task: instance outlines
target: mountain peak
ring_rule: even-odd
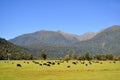
[[[40,32],[47,32],[51,30],[46,30],[42,29],[44,30],[40,30]]]

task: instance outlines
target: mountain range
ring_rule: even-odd
[[[20,46],[25,46],[23,47],[28,48],[29,51],[33,53],[39,53],[40,50],[45,49],[47,54],[50,55],[54,55],[58,56],[58,55],[62,56],[67,53],[68,50],[71,50],[79,54],[83,53],[87,51],[88,51],[92,54],[99,53],[103,54],[108,53],[112,53],[116,55],[119,55],[120,53],[120,26],[118,25],[113,25],[115,26],[111,26],[108,28],[96,33],[92,32],[88,32],[82,35],[78,35],[66,33],[67,32],[57,31],[53,31],[43,30],[32,33],[22,35],[17,37],[13,39],[10,39],[9,42],[13,43]]]
[[[50,44],[63,45],[75,43],[81,41],[90,39],[96,35],[97,33],[92,32],[88,32],[82,35],[78,35],[66,33],[61,31],[55,31],[41,30],[42,31],[33,32],[35,33],[26,34],[22,35],[10,40],[9,41],[17,45],[24,46],[30,45],[33,44],[38,44],[42,43],[46,44]]]

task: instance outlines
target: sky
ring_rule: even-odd
[[[120,0],[0,0],[0,37],[7,39],[7,40],[10,39],[14,38],[23,34],[30,33],[42,30],[50,30],[54,31],[59,30],[69,33],[73,34],[77,34],[80,35],[85,33],[86,32],[97,32],[102,29],[104,29],[113,25],[120,25]]]

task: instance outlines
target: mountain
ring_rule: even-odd
[[[52,43],[57,44],[59,44],[64,43],[62,44],[67,43],[71,43],[71,41],[66,39],[65,37],[58,33],[52,31],[40,30],[42,31],[38,31],[34,33],[29,34],[25,34],[17,37],[14,39],[8,40],[11,42],[18,45],[24,46],[32,44],[36,44],[37,42],[37,44],[41,43],[54,44]]]
[[[51,44],[53,45],[49,44],[50,45],[46,44],[45,45],[43,44],[33,44],[26,47],[30,48],[33,53],[36,52],[34,53],[38,52],[43,49],[47,51],[45,52],[49,54],[47,55],[51,55],[49,56],[53,55],[57,57],[61,56],[62,57],[70,50],[71,50],[77,53],[78,54],[84,53],[88,51],[89,52],[93,54],[100,53],[100,54],[113,53],[115,55],[120,55],[120,51],[119,53],[120,47],[120,26],[112,26],[108,28],[103,30],[98,33],[92,38],[87,40],[81,41],[74,43],[69,44],[71,45],[55,45]],[[67,36],[67,37],[72,38],[74,37],[72,36],[68,36],[70,34],[67,34]],[[64,34],[66,35],[65,33]]]
[[[80,41],[82,41],[90,39],[94,37],[97,33],[93,32],[86,32],[85,34],[77,36],[75,37]]]
[[[17,45],[24,46],[30,45],[33,44],[42,44],[40,43],[44,44],[42,43],[47,44],[52,44],[61,45],[65,45],[75,43],[80,41],[89,39],[93,37],[94,35],[95,37],[95,33],[87,33],[81,36],[76,35],[72,34],[70,34],[60,31],[54,31],[40,30],[42,31],[33,32],[35,33],[26,34],[22,35],[10,40],[9,41]]]
[[[74,44],[74,46],[78,47],[85,51],[86,50],[90,51],[92,53],[109,53],[120,54],[120,50],[119,52],[120,48],[120,26],[114,25],[116,26],[112,26],[104,30],[99,33],[94,37],[91,39],[84,41],[79,42]]]
[[[120,47],[120,26],[115,25],[101,31],[97,33],[91,33],[91,32],[80,35],[70,34],[60,31],[48,31],[44,30],[29,34],[22,35],[15,38],[11,40],[10,41],[15,44],[25,46],[28,50],[30,52],[37,55],[38,54],[40,53],[40,50],[44,49],[49,57],[53,57],[53,56],[57,58],[59,57],[63,57],[69,50],[73,50],[72,51],[77,53],[78,54],[84,53],[86,52],[90,52],[92,54],[101,53],[99,54],[112,53],[115,55],[120,55],[120,51],[119,53]],[[82,35],[83,38],[81,39],[80,39]],[[92,37],[89,37],[90,36]]]
[[[32,57],[32,55],[27,53],[24,49],[9,42],[2,38],[0,38],[0,60],[5,60],[10,59],[14,60],[18,59],[16,60],[21,59],[31,59]]]
[[[92,38],[98,33],[91,32],[87,32],[82,35],[71,34],[60,31],[56,31],[61,34],[68,39],[74,39],[75,38],[79,41],[87,40]]]

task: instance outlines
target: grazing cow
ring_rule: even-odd
[[[29,62],[26,63],[29,64]]]
[[[99,61],[94,62],[97,63],[99,63]]]
[[[34,63],[35,63],[35,61],[31,61]]]
[[[22,65],[21,64],[17,64],[17,67],[22,67]]]
[[[39,64],[39,62],[33,61],[32,60],[33,63],[38,64]]]
[[[41,66],[42,66],[42,64],[38,64]]]
[[[113,63],[116,63],[114,60]]]
[[[51,64],[51,62],[49,60],[47,63]]]
[[[72,62],[72,63],[76,65],[76,62]]]
[[[88,66],[88,64],[84,64],[87,66]]]
[[[81,64],[85,64],[84,60],[82,63],[81,61]]]
[[[67,68],[70,68],[72,66],[67,66]]]
[[[46,65],[50,67],[52,65],[48,64]]]
[[[47,65],[47,63],[43,63],[43,65]]]
[[[59,61],[57,64],[60,65]]]
[[[102,62],[99,63],[102,64]]]
[[[54,63],[50,63],[53,65],[55,65],[55,62],[52,62]]]
[[[39,64],[39,62],[34,62],[35,64]]]
[[[89,61],[89,64],[92,65],[92,62]]]

